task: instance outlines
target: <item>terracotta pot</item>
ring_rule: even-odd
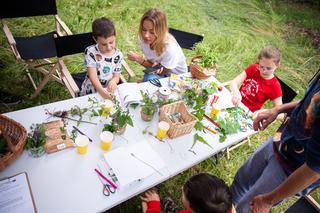
[[[153,115],[155,114],[149,115],[144,114],[142,108],[140,112],[142,120],[146,121],[150,121],[153,119]]]
[[[190,66],[190,70],[192,77],[202,80],[209,78],[211,76],[215,76],[216,72],[216,67],[207,68],[203,68],[199,65],[196,63],[199,62],[202,58],[201,54],[196,56],[194,56],[191,60]]]

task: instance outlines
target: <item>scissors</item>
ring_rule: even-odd
[[[162,86],[160,82],[159,79],[155,78],[154,79],[150,79],[149,82],[155,86],[159,87],[163,87]]]
[[[103,195],[108,196],[111,194],[114,194],[116,191],[117,190],[112,187],[109,186],[111,185],[105,184],[104,183],[103,190]]]

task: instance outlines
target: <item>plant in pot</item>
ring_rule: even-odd
[[[192,58],[191,60],[190,67],[190,71],[193,77],[200,79],[205,79],[211,76],[215,76],[217,67],[218,60],[218,56],[213,47],[200,43],[195,48],[197,55]]]
[[[128,109],[125,110],[121,108],[121,107],[117,101],[115,108],[115,112],[110,116],[111,118],[112,119],[110,124],[105,124],[103,130],[104,131],[109,131],[121,135],[119,134],[123,134],[127,125],[133,126],[133,122]]]
[[[143,104],[141,108],[141,118],[145,121],[151,121],[152,119],[154,114],[157,110],[156,104],[154,103],[152,99],[149,95],[148,93],[144,93],[143,91],[140,91],[142,95],[143,99]]]
[[[31,131],[28,135],[27,140],[27,144],[26,142],[25,148],[29,153],[30,156],[35,157],[41,157],[45,152],[44,146],[46,142],[45,128],[44,127],[42,124],[33,124],[31,127]]]

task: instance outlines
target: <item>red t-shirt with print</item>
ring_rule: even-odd
[[[253,112],[262,108],[262,105],[268,100],[273,100],[277,98],[282,96],[282,92],[280,84],[276,77],[267,80],[261,77],[260,72],[258,68],[259,64],[253,64],[248,67],[245,70],[247,77],[240,88],[240,92],[242,97],[242,103],[246,106]]]

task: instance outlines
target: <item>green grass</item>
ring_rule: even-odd
[[[320,66],[320,51],[312,47],[312,41],[301,32],[301,28],[320,28],[319,9],[319,4],[296,4],[289,2],[272,0],[268,1],[248,0],[230,1],[204,0],[199,1],[183,0],[138,1],[128,0],[97,0],[93,1],[81,0],[59,0],[57,3],[59,15],[75,34],[91,31],[91,22],[96,18],[102,16],[110,17],[115,23],[117,31],[117,46],[125,54],[130,50],[140,52],[137,40],[137,33],[140,18],[146,9],[152,7],[158,7],[166,11],[170,27],[186,31],[204,35],[203,45],[207,45],[216,51],[219,57],[217,79],[223,82],[233,78],[250,64],[254,62],[261,48],[270,44],[280,48],[283,54],[282,66],[275,72],[279,77],[298,92],[298,98],[302,97],[309,80]],[[24,72],[25,66],[16,62],[8,46],[3,33],[0,32],[0,67],[1,71],[0,88],[23,96],[24,100],[22,104],[11,107],[0,106],[0,112],[6,112],[65,99],[70,97],[65,89],[57,83],[53,82],[49,83],[39,97],[32,99],[28,98],[34,91]],[[160,185],[160,192],[162,196],[171,195],[178,203],[180,199],[180,188],[187,179],[194,174],[205,171],[212,173],[224,179],[230,185],[234,175],[237,170],[253,151],[275,131],[279,123],[277,123],[268,129],[252,137],[253,146],[249,147],[245,145],[232,152],[231,159],[227,160],[224,156],[220,157],[218,164],[214,164],[213,160],[209,159]],[[8,21],[14,34],[22,36],[27,35],[34,35],[54,30],[54,26],[52,16],[41,17],[17,19]],[[66,57],[65,62],[72,73],[84,71],[82,53],[77,55]],[[132,212],[140,203],[139,198],[134,198],[116,208],[116,212]],[[127,60],[131,68],[135,71],[138,80],[142,75],[142,67]],[[279,212],[287,208],[294,199],[274,208],[273,212]],[[189,62],[195,51],[184,50]],[[315,191],[315,197],[319,200],[320,194]]]

